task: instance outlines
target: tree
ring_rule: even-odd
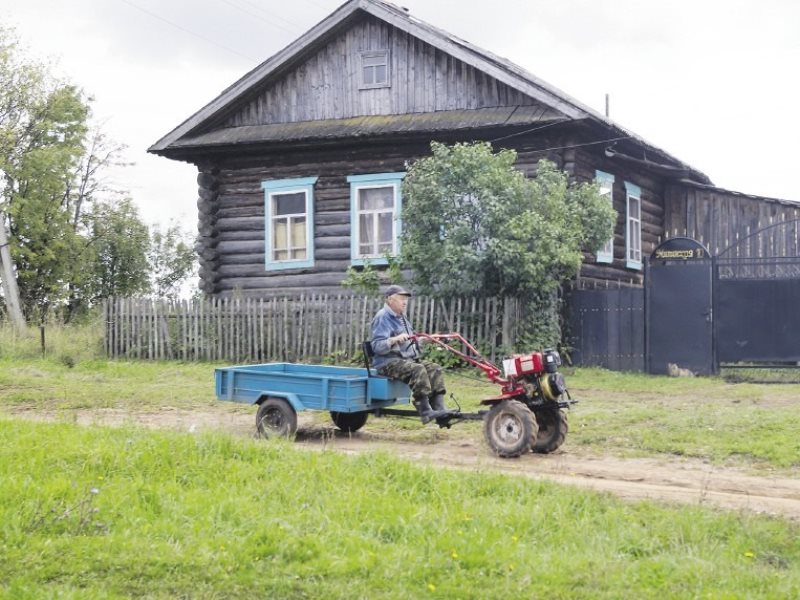
[[[156,297],[173,299],[178,296],[182,284],[194,273],[196,265],[196,258],[192,241],[184,231],[176,224],[172,224],[162,233],[158,226],[153,227],[151,234],[151,243],[148,254],[148,259],[152,291]]]
[[[554,306],[553,294],[563,282],[578,273],[584,251],[595,251],[611,236],[616,215],[609,203],[600,196],[596,186],[588,184],[570,186],[566,174],[547,161],[539,161],[536,178],[530,179],[514,167],[517,154],[509,149],[494,153],[489,143],[447,145],[432,143],[432,157],[423,158],[411,164],[403,184],[403,214],[402,265],[413,270],[415,286],[423,293],[444,296],[457,295],[512,296],[526,298],[538,311]],[[555,330],[541,334],[539,342],[554,342]],[[538,328],[532,323],[529,333]]]
[[[107,202],[98,202],[88,220],[90,233],[87,241],[88,247],[84,262],[87,268],[78,288],[80,297],[84,303],[91,305],[103,299],[113,296],[126,296],[149,292],[150,287],[147,256],[150,245],[150,238],[147,225],[140,219],[138,212],[131,199],[125,199],[117,203]]]
[[[2,177],[0,199],[0,212],[5,214],[9,225],[11,258],[20,293],[21,303],[28,318],[44,319],[51,306],[65,296],[65,285],[80,248],[80,240],[69,223],[66,191],[74,169],[82,153],[89,105],[78,88],[52,79],[44,65],[28,60],[22,55],[12,32],[0,28],[0,173]]]

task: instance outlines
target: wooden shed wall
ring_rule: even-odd
[[[716,256],[745,238],[765,228],[778,223],[800,219],[800,204],[772,199],[750,196],[719,189],[673,184],[668,186],[666,191],[669,209],[665,216],[666,238],[685,236],[698,240],[706,246],[712,255]],[[775,227],[773,235],[753,237],[725,254],[730,257],[784,256],[792,248],[797,248],[797,239],[785,240],[785,234],[794,235],[792,230]]]
[[[373,17],[365,15],[355,24],[333,38],[320,50],[298,65],[269,83],[269,87],[223,123],[223,127],[346,118],[354,116],[400,114],[505,106],[529,106],[537,104],[535,100],[424,42]],[[390,87],[360,90],[360,52],[372,50],[389,50],[390,70]]]

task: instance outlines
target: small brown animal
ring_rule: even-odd
[[[679,367],[676,363],[667,363],[667,369],[668,375],[672,377],[694,377],[695,375],[691,370],[684,368]]]

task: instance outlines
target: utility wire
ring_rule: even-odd
[[[267,18],[236,4],[230,0],[219,0],[222,2],[248,15],[279,29],[280,29],[292,35],[296,35],[297,30],[292,30],[276,22],[272,21]]]
[[[491,143],[530,133],[537,131],[572,120],[570,119],[561,119],[556,121],[534,127],[533,128],[496,138],[488,141]]]
[[[620,136],[622,137],[611,138],[597,141],[578,144],[557,147],[553,147],[537,150],[530,150],[534,153],[546,152],[555,150],[570,149],[594,145],[603,144],[614,142],[622,140],[631,139],[632,136]]]
[[[287,19],[277,14],[270,13],[270,12],[264,9],[258,4],[249,0],[239,0],[243,4],[248,5],[253,8],[262,13],[279,20],[282,21],[288,25],[294,27],[302,30],[303,26],[297,23]]]
[[[249,61],[256,61],[253,57],[248,56],[236,50],[221,44],[209,38],[188,29],[163,17],[136,4],[130,0],[119,0],[121,1],[153,18],[163,22],[173,27],[198,38],[219,48],[223,49]]]

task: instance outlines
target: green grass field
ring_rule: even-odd
[[[255,412],[251,407],[214,400],[212,364],[149,363],[100,360],[85,337],[65,335],[40,359],[33,338],[0,347],[0,598],[509,598],[800,598],[800,527],[786,520],[695,506],[667,506],[653,502],[622,502],[609,495],[485,472],[451,471],[417,466],[378,452],[351,457],[331,451],[307,452],[285,441],[257,441],[220,432],[195,434],[124,427],[80,427],[72,423],[77,412],[114,410],[131,415],[173,410],[219,415]],[[729,384],[718,378],[666,378],[579,368],[565,371],[571,391],[581,401],[570,413],[569,451],[615,456],[690,457],[767,474],[794,474],[800,464],[798,385]],[[472,372],[447,373],[448,388],[469,411],[498,389]],[[432,433],[413,420],[372,419],[365,429],[399,441],[431,441]],[[435,439],[481,438],[480,423],[467,423],[435,434]],[[39,414],[55,415],[56,423],[34,423],[27,418]]]
[[[718,378],[674,378],[610,372],[598,369],[565,370],[568,386],[580,402],[570,413],[570,432],[566,443],[589,452],[625,456],[647,456],[670,455],[695,458],[760,471],[790,472],[800,466],[800,386],[793,384],[728,383]],[[213,385],[213,363],[160,363],[84,360],[70,366],[56,357],[49,359],[22,359],[0,358],[0,408],[57,411],[67,417],[74,409],[117,408],[131,413],[156,410],[163,407],[210,412],[255,412],[248,406],[215,401]],[[464,371],[446,374],[447,385],[466,411],[477,409],[481,398],[496,394],[499,389],[479,374]],[[415,420],[372,419],[366,429],[385,432],[400,439],[420,441],[431,437]],[[441,435],[481,439],[480,422],[459,425]],[[330,423],[327,414],[317,413],[317,422]]]
[[[350,457],[331,452],[303,452],[282,441],[260,442],[217,434],[196,435],[126,428],[80,427],[67,424],[39,424],[0,418],[0,554],[0,596],[11,598],[493,598],[791,598],[800,596],[800,529],[781,520],[688,507],[669,508],[646,502],[624,503],[612,497],[541,482],[418,467],[381,453]]]

